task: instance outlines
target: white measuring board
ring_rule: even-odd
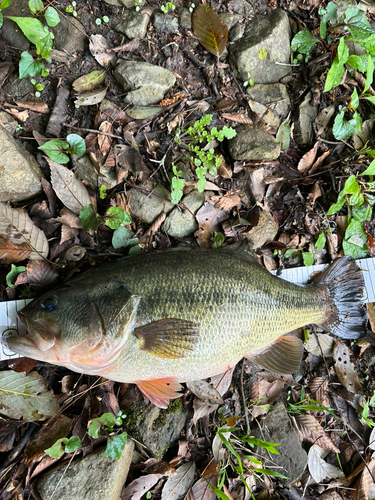
[[[32,300],[28,299],[20,300],[7,302],[0,302],[0,333],[2,337],[14,335],[23,335],[27,332],[25,328],[18,318],[17,313],[21,309]],[[364,299],[365,303],[375,302],[375,258],[361,259],[356,261],[359,267],[362,269],[365,282]],[[278,276],[283,279],[298,284],[306,284],[311,274],[317,271],[320,271],[326,267],[326,264],[303,267],[284,269]],[[6,360],[20,357],[19,355],[12,352],[8,348],[4,343],[0,343],[0,360]],[[276,270],[271,273],[276,275]]]

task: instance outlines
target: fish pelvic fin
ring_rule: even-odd
[[[140,348],[152,355],[157,357],[174,359],[184,357],[192,351],[199,338],[199,328],[195,323],[186,320],[170,318],[152,322],[134,329],[134,334],[140,341]]]
[[[182,394],[178,392],[182,388],[175,378],[171,377],[166,378],[145,380],[135,382],[140,390],[154,405],[163,409],[168,409],[169,400],[178,398],[182,396]]]
[[[356,339],[365,336],[367,331],[366,325],[367,321],[367,314],[363,303],[364,281],[362,272],[354,260],[351,257],[347,256],[335,260],[334,263],[329,266],[313,281],[313,285],[324,288],[328,291],[330,301],[326,304],[325,319],[321,325],[326,331],[344,339]]]
[[[297,337],[288,335],[279,338],[278,340],[260,352],[244,356],[247,358],[247,359],[269,371],[280,374],[288,374],[298,370],[302,359],[303,351],[303,342]]]

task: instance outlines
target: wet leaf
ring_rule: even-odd
[[[362,391],[362,387],[358,377],[358,374],[353,364],[350,359],[350,353],[348,347],[337,339],[333,351],[333,355],[335,362],[335,370],[338,378],[341,384],[352,393],[356,394]]]
[[[104,82],[105,78],[105,70],[95,70],[90,73],[82,76],[74,81],[72,85],[75,91],[80,92],[89,91],[100,85]]]
[[[112,246],[116,249],[118,249],[122,247],[126,248],[128,246],[133,246],[138,244],[138,238],[133,238],[134,234],[132,231],[130,231],[124,227],[120,227],[114,231],[112,238]]]
[[[57,196],[68,209],[77,214],[81,212],[82,208],[91,203],[90,197],[86,188],[80,180],[75,175],[72,171],[65,167],[54,162],[47,158],[51,171],[51,182]]]
[[[308,465],[309,471],[314,480],[318,483],[322,482],[325,478],[329,477],[330,479],[334,478],[336,479],[345,480],[345,475],[339,468],[324,461],[324,459],[330,451],[323,449],[317,445],[313,445],[310,449],[308,455]]]
[[[32,372],[27,375],[24,373],[18,373],[11,371],[0,372],[0,395],[1,413],[9,418],[18,419],[22,419],[26,422],[32,422],[48,418],[56,414],[59,408],[57,400],[57,396],[54,395],[52,390],[48,391],[46,387],[44,379],[36,372]]]
[[[203,400],[207,401],[212,404],[223,404],[224,402],[221,396],[217,390],[210,384],[204,380],[201,380],[193,382],[187,382],[186,385],[189,390],[198,397]]]
[[[102,35],[90,35],[89,50],[93,56],[101,66],[107,67],[110,63],[116,56],[112,53],[110,51],[113,46],[111,42]]]
[[[0,202],[0,234],[7,235],[11,242],[17,244],[26,243],[33,249],[29,256],[30,259],[40,259],[48,257],[49,247],[48,242],[44,232],[35,226],[25,210],[21,209],[14,209],[2,202]]]
[[[163,476],[162,474],[148,474],[137,479],[131,482],[124,490],[121,495],[121,500],[141,500],[142,496],[146,494]]]
[[[44,450],[51,458],[59,458],[65,453],[72,453],[80,448],[82,445],[80,438],[76,436],[71,436],[69,439],[65,437],[57,440],[53,446]]]
[[[103,454],[103,456],[115,460],[121,459],[120,458],[123,450],[126,444],[127,440],[127,433],[123,431],[122,433],[114,436],[109,436],[108,439],[106,449]]]
[[[196,467],[194,462],[188,462],[180,466],[176,471],[176,475],[169,477],[164,486],[161,495],[161,500],[178,500],[182,496],[186,494],[190,487],[194,479]]]
[[[106,213],[106,225],[112,229],[116,229],[123,226],[129,225],[131,222],[131,216],[125,211],[120,207],[115,206],[108,209]]]
[[[228,39],[228,27],[222,23],[218,15],[213,8],[206,4],[201,4],[196,7],[192,16],[192,26],[194,34],[203,47],[218,58],[224,50]]]
[[[6,235],[0,235],[0,262],[3,264],[17,263],[28,258],[32,250],[29,244],[25,242],[18,244],[14,243],[8,239],[7,239]]]
[[[306,350],[316,356],[321,356],[322,354],[326,357],[333,357],[333,349],[335,342],[334,338],[327,334],[318,334],[316,335],[310,335],[310,338],[305,342],[305,346]]]
[[[79,97],[78,95],[75,104],[77,106],[89,106],[101,103],[105,97],[107,92],[107,88],[102,88],[95,90],[81,94]]]

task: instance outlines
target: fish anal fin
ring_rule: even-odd
[[[157,357],[174,359],[184,357],[192,351],[199,337],[199,329],[197,325],[190,321],[180,319],[168,318],[143,325],[134,329],[135,336],[141,341],[140,348],[152,355]]]
[[[137,381],[136,384],[140,390],[154,405],[164,409],[168,407],[169,400],[178,398],[183,395],[177,391],[181,391],[181,386],[174,377],[168,377],[166,378]]]
[[[288,374],[297,371],[301,363],[303,352],[303,343],[298,337],[292,336],[283,336],[275,342],[259,353],[251,354],[245,357],[267,370],[281,374]]]

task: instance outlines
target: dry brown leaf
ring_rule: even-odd
[[[121,500],[140,500],[143,495],[144,495],[163,477],[162,474],[148,474],[137,479],[131,482],[125,489],[121,494]]]
[[[314,162],[316,157],[317,151],[319,145],[319,141],[317,141],[314,145],[312,149],[305,154],[301,159],[298,164],[298,170],[303,173],[307,172],[310,169]]]
[[[68,209],[77,214],[79,214],[83,207],[92,203],[88,191],[81,181],[77,178],[73,172],[64,166],[56,163],[46,157],[46,159],[49,164],[51,171],[51,182],[57,196]]]
[[[257,376],[252,379],[250,386],[250,391],[251,399],[259,400],[256,404],[251,413],[252,419],[265,414],[269,411],[262,406],[269,404],[273,404],[280,396],[282,392],[284,385],[284,381],[279,379],[275,380],[272,376],[269,380],[261,374],[257,374]]]
[[[218,58],[224,50],[228,39],[228,27],[224,25],[215,10],[210,6],[206,4],[201,4],[194,9],[192,17],[192,26],[194,34],[203,47]]]
[[[194,462],[187,462],[179,467],[176,471],[176,475],[169,477],[164,486],[162,490],[161,496],[161,500],[176,500],[187,493],[193,482],[195,474],[196,467]]]
[[[329,452],[329,450],[322,449],[322,448],[314,444],[310,449],[308,455],[308,465],[309,471],[314,480],[318,483],[322,482],[326,477],[338,479],[345,482],[345,474],[337,467],[324,461],[324,459]]]
[[[125,44],[115,47],[109,51],[113,52],[117,52],[122,51],[132,52],[138,49],[140,45],[140,41],[137,39],[133,39]]]
[[[224,158],[223,157],[220,165],[218,168],[218,175],[226,179],[231,179],[233,175],[233,172],[231,167],[225,162]]]
[[[225,395],[229,388],[233,377],[234,367],[224,373],[211,378],[211,384],[217,391],[221,396]],[[194,426],[199,419],[209,414],[214,411],[218,408],[218,404],[213,404],[207,401],[203,401],[196,398],[193,403],[194,412],[193,419]]]
[[[335,361],[335,370],[338,378],[340,382],[346,389],[352,393],[357,394],[362,391],[362,387],[358,377],[358,374],[353,364],[350,359],[350,353],[348,347],[340,341],[336,340],[333,352],[333,356]]]
[[[253,125],[253,121],[242,113],[224,113],[221,115],[223,119],[234,122],[247,125]]]
[[[340,453],[340,450],[336,447],[332,441],[327,435],[322,427],[316,418],[312,415],[295,415],[295,419],[297,426],[301,433],[303,441],[304,441],[310,444],[315,444],[321,447],[329,450],[335,453]]]
[[[320,181],[316,181],[313,185],[310,192],[308,196],[314,206],[316,199],[323,195],[319,185]]]
[[[57,282],[59,275],[55,268],[48,262],[44,260],[33,260],[28,263],[26,269],[28,282],[35,290],[39,290],[44,289],[51,286]]]
[[[204,380],[200,380],[192,382],[187,382],[186,387],[195,395],[199,398],[212,404],[223,404],[224,402],[221,396],[217,390],[210,384]]]
[[[111,137],[100,134],[98,136],[98,143],[101,154],[103,158],[107,155],[111,147],[113,139]],[[102,132],[113,134],[113,127],[111,123],[107,121],[105,121],[100,124],[99,129]]]
[[[328,383],[328,379],[323,377],[317,377],[309,383],[309,387],[313,396],[313,399],[320,402],[323,406],[329,407],[329,402],[327,396]]]
[[[200,479],[193,485],[191,490],[193,494],[193,498],[196,500],[217,500],[216,492],[208,486],[211,485],[217,488],[217,476],[206,476]]]
[[[0,234],[6,234],[11,243],[20,244],[25,242],[29,244],[32,249],[32,251],[29,256],[30,259],[42,259],[48,257],[49,247],[48,242],[44,232],[35,226],[29,217],[26,211],[22,209],[14,209],[2,202],[0,202]]]
[[[9,240],[6,235],[0,234],[0,260],[1,264],[8,264],[15,263],[19,262],[28,258],[32,250],[30,246],[27,242],[16,244]]]
[[[27,110],[21,111],[19,111],[13,108],[9,109],[6,110],[6,111],[22,123],[24,123],[28,120],[29,116],[29,112]]]
[[[100,65],[106,68],[115,57],[111,52],[111,50],[113,47],[112,43],[102,35],[91,35],[90,37],[89,48],[90,52]]]
[[[56,221],[62,223],[61,230],[61,235],[60,244],[62,244],[66,241],[68,241],[75,237],[79,234],[79,230],[82,229],[82,225],[80,219],[75,213],[68,209],[64,207],[60,212],[60,216],[54,219]]]
[[[240,197],[236,194],[232,194],[228,193],[226,195],[222,196],[214,196],[210,197],[210,200],[213,201],[215,205],[214,205],[216,209],[223,210],[229,210],[233,208],[241,205],[241,201]]]
[[[103,88],[102,88],[87,92],[83,93],[84,94],[77,95],[77,97],[74,104],[77,106],[90,106],[95,105],[101,103],[104,99],[106,95],[107,91],[107,87]]]
[[[351,493],[353,500],[369,500],[374,498],[374,482],[372,476],[375,476],[375,459],[372,459],[368,465],[368,468],[364,468],[359,480],[355,483],[354,488]]]
[[[227,98],[222,98],[217,104],[215,108],[215,111],[223,111],[221,110],[229,109],[238,103],[239,102],[235,99]]]
[[[329,150],[325,152],[317,159],[308,172],[308,175],[312,175],[320,166],[324,161],[326,157],[330,155],[331,151],[332,150]]]
[[[219,232],[219,224],[225,220],[229,217],[229,211],[221,210],[216,208],[207,201],[200,209],[197,213],[196,216],[199,225],[199,229],[195,234],[199,246],[208,248],[210,245],[209,240],[213,237],[215,232]]]
[[[305,346],[306,350],[316,356],[320,356],[322,355],[326,357],[333,357],[333,348],[335,343],[335,339],[328,334],[317,334],[315,335],[310,335],[309,339],[305,342]]]
[[[23,108],[26,108],[36,112],[44,114],[49,114],[50,110],[45,102],[37,101],[33,101],[23,100],[21,101],[15,101],[15,103],[19,106]]]

